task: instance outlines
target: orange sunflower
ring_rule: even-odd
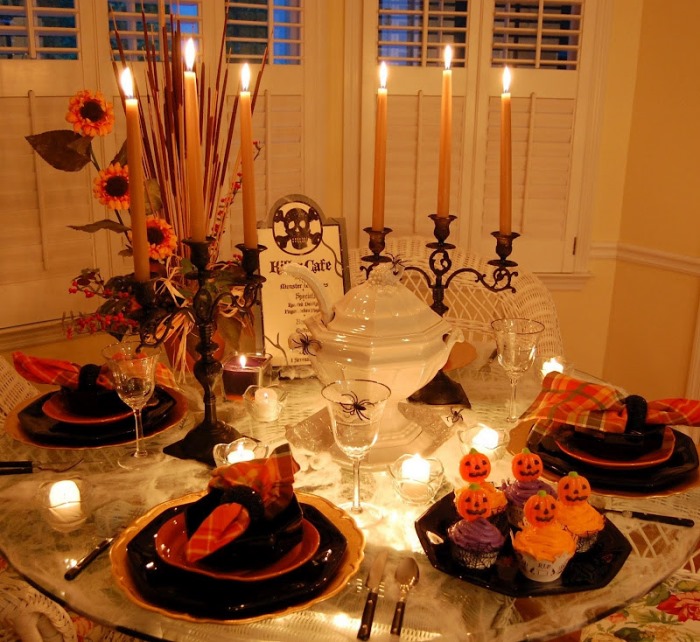
[[[128,166],[123,167],[117,162],[100,171],[93,182],[93,193],[100,203],[113,209],[119,210],[128,209],[130,204],[129,193],[129,175]]]
[[[75,132],[91,137],[98,136],[103,136],[111,132],[115,121],[112,103],[106,101],[102,93],[98,91],[93,93],[88,90],[81,90],[69,100],[69,110],[66,116],[66,120],[71,123]]]
[[[173,255],[177,247],[177,238],[172,227],[163,219],[152,215],[146,216],[147,233],[147,237],[149,244],[149,258],[156,261],[163,260]]]

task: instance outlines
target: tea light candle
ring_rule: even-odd
[[[490,451],[491,453],[499,446],[500,436],[497,431],[487,426],[483,425],[474,436],[472,440],[472,447],[486,454]]]
[[[419,455],[417,453],[403,462],[401,468],[401,474],[403,478],[410,481],[414,481],[422,483],[428,483],[430,476],[430,463]]]
[[[260,388],[255,391],[254,398],[254,402],[257,418],[261,421],[274,421],[279,414],[279,405],[277,393],[272,388]]]
[[[55,483],[50,487],[48,499],[49,509],[52,516],[59,524],[72,524],[83,520],[83,514],[80,489],[74,480],[63,480]]]
[[[247,447],[247,440],[241,439],[234,442],[234,446],[228,453],[226,457],[227,462],[230,464],[253,460],[255,457],[255,453],[253,449]]]
[[[562,373],[564,370],[564,366],[556,357],[552,357],[543,363],[541,370],[541,373],[543,377],[552,372],[557,372]]]
[[[271,369],[271,355],[255,354],[245,354],[236,356],[223,364],[222,380],[225,393],[228,399],[242,397],[247,388],[252,385],[261,386],[269,382]]]
[[[404,455],[400,457],[388,468],[393,480],[394,488],[404,502],[415,505],[424,504],[432,500],[443,481],[443,467],[440,461],[436,459],[425,459],[416,453],[415,455]]]

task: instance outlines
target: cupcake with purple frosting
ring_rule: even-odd
[[[459,490],[455,498],[455,506],[462,519],[450,526],[447,532],[451,552],[454,559],[465,568],[475,570],[482,570],[490,567],[495,563],[499,553],[505,542],[505,538],[498,528],[488,521],[491,511],[489,494],[478,484],[473,483],[468,486]]]
[[[540,456],[525,448],[513,457],[511,467],[515,480],[502,485],[502,489],[508,502],[507,512],[509,523],[516,528],[521,528],[523,521],[523,508],[528,499],[542,491],[556,498],[557,494],[554,487],[539,478],[543,470],[543,464]]]

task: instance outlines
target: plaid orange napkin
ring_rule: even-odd
[[[23,378],[34,383],[50,384],[72,389],[78,389],[80,365],[69,361],[48,358],[34,357],[17,351],[12,353],[13,363],[16,370]],[[161,385],[173,388],[177,387],[173,374],[168,367],[163,364],[159,363],[156,370],[156,381]],[[113,388],[108,372],[108,366],[104,364],[97,379],[98,385],[109,389]]]
[[[266,459],[246,461],[216,468],[209,483],[209,488],[228,490],[240,485],[252,488],[261,497],[266,518],[271,519],[289,505],[293,495],[294,475],[300,468],[292,456],[289,444],[282,444]],[[238,538],[247,530],[251,520],[248,510],[236,501],[217,506],[200,525],[190,538],[185,549],[186,560],[196,562]]]
[[[628,425],[630,414],[628,404],[630,397],[625,397],[614,387],[582,381],[560,373],[552,372],[544,378],[541,392],[523,415],[522,420],[538,420],[545,429],[552,430],[564,425],[568,425],[614,433],[623,433]],[[700,400],[692,400],[677,398],[651,401],[646,404],[646,419],[641,422],[647,424],[700,426]]]

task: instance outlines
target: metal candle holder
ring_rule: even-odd
[[[518,272],[513,270],[517,263],[508,259],[512,251],[512,242],[520,235],[516,233],[503,234],[497,231],[491,233],[496,239],[496,253],[499,258],[487,262],[495,267],[489,281],[489,276],[471,267],[464,267],[452,271],[452,261],[449,252],[457,247],[448,242],[451,222],[457,218],[454,214],[445,217],[430,214],[429,218],[433,221],[435,241],[427,243],[426,247],[433,250],[427,260],[431,274],[419,267],[408,264],[403,265],[405,270],[418,272],[424,279],[431,292],[433,301],[430,308],[442,317],[449,309],[444,300],[446,290],[457,276],[468,273],[472,274],[477,282],[494,293],[508,290],[516,292],[511,282]],[[413,401],[419,401],[434,405],[461,404],[472,407],[461,385],[449,378],[441,369],[432,380],[409,398]],[[361,258],[371,266],[361,268],[368,274],[377,264],[391,260],[388,256],[377,256],[385,249],[385,236],[392,230],[386,227],[382,232],[364,228],[370,235],[370,249],[374,255]]]
[[[198,286],[190,308],[180,308],[166,315],[152,314],[142,326],[141,339],[145,345],[159,345],[164,341],[178,316],[184,314],[191,314],[199,334],[199,342],[195,349],[200,355],[193,368],[194,376],[203,388],[204,419],[188,433],[183,440],[169,447],[172,454],[214,465],[212,450],[214,444],[231,441],[241,436],[235,429],[217,419],[214,386],[222,371],[222,364],[213,356],[219,345],[212,339],[216,328],[216,317],[219,306],[223,303],[245,313],[259,300],[259,293],[265,279],[257,273],[259,269],[259,253],[267,248],[259,245],[255,248],[248,248],[241,244],[236,246],[242,253],[242,267],[245,275],[238,284],[243,288],[242,295],[225,292],[215,295],[208,286],[213,274],[209,268],[209,248],[214,238],[208,237],[205,241],[183,240],[190,248],[190,258],[196,270],[185,276],[198,282]]]

